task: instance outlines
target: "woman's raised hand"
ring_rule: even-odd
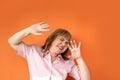
[[[81,57],[80,47],[81,43],[81,42],[78,43],[78,47],[75,41],[74,39],[74,41],[70,41],[70,45],[68,45],[71,52],[71,58],[76,59]]]
[[[30,33],[34,35],[42,35],[43,32],[48,32],[49,30],[49,24],[43,23],[45,22],[39,22],[41,23],[34,24],[29,27]]]

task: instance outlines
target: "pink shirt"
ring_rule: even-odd
[[[80,76],[79,73],[80,71],[77,65],[75,65],[74,60],[70,60],[72,59],[66,61],[60,56],[62,55],[58,55],[58,56],[54,62],[51,62],[51,58],[50,53],[49,51],[46,52],[44,56],[43,57],[43,53],[41,47],[37,45],[26,45],[26,44],[22,42],[23,43],[20,43],[17,53],[19,55],[23,56],[27,61],[29,69],[30,76],[30,80],[65,80],[67,76],[67,74],[68,74],[74,78],[76,80],[80,80]]]

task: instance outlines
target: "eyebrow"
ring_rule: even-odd
[[[62,36],[60,38],[64,39],[65,40],[69,43],[69,40],[66,38]]]

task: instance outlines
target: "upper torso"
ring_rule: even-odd
[[[30,75],[30,79],[33,80],[65,80],[67,76],[68,73],[77,80],[81,79],[80,78],[79,75],[79,71],[77,65],[76,67],[73,60],[69,60],[65,61],[61,56],[62,55],[57,56],[56,60],[53,62],[52,63],[50,53],[48,50],[45,54],[41,51],[43,50],[38,46],[34,45],[30,46],[25,45],[27,44],[21,43],[20,45],[17,53],[25,58],[26,58],[26,61],[27,59]]]

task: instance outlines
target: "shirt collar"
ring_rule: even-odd
[[[56,60],[63,61],[64,61],[64,60],[61,55],[58,55],[56,58]],[[48,50],[45,52],[44,52],[42,56],[44,57],[49,54],[50,54],[50,51]]]

